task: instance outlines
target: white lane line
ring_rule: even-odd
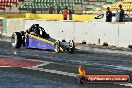
[[[37,70],[43,72],[53,73],[63,75],[72,77],[76,77],[77,74],[73,73],[71,73],[60,71],[47,69],[40,68],[28,67],[22,67],[28,69]]]
[[[21,59],[24,60],[35,61],[44,63],[49,61],[45,61],[33,59]],[[53,62],[48,62],[51,63]]]
[[[131,83],[128,83],[124,84],[120,84],[118,85],[130,87],[132,88],[132,84]]]
[[[32,68],[39,68],[40,66],[44,66],[45,65],[50,64],[50,62],[45,62],[45,63],[34,66],[32,66]],[[14,67],[14,66],[0,66],[2,68],[10,67]],[[24,68],[29,68],[27,67],[21,67]],[[15,68],[16,67],[18,66],[15,66]],[[31,67],[30,67],[30,68],[31,68]]]
[[[52,62],[44,62],[43,64],[35,65],[37,66],[32,66],[32,68],[38,68],[38,67],[50,64]]]
[[[40,68],[38,67],[43,66],[54,62],[45,62],[43,63],[35,66],[29,67],[21,67],[24,68],[28,69],[37,70],[43,72],[53,73],[63,75],[74,77],[76,77],[76,74],[75,73],[71,73],[60,71],[47,69]]]
[[[51,72],[49,73],[54,73],[58,74],[63,75],[74,77],[76,77],[76,74],[75,73],[71,73],[60,71],[47,69],[40,69],[40,71]]]

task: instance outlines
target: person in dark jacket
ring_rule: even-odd
[[[75,12],[73,10],[69,10],[69,20],[72,20],[72,14]]]
[[[57,6],[57,14],[59,14],[61,10],[61,7],[59,6]]]
[[[111,22],[112,20],[112,12],[111,12],[109,7],[107,7],[106,16],[106,22]]]
[[[122,5],[119,5],[119,9],[117,10],[116,17],[116,21],[119,22],[123,22],[124,20],[124,10],[122,9]]]
[[[49,14],[53,14],[54,13],[54,9],[52,5],[50,5],[49,8]]]

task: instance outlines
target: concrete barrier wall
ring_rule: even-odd
[[[105,42],[109,44],[110,45],[117,46],[118,42],[117,39],[118,41],[118,24],[105,23],[101,22],[102,23],[98,22],[96,23],[80,22],[76,22],[75,25],[75,42],[82,42],[84,39],[87,43],[94,44],[103,45],[104,42],[105,44]]]
[[[108,43],[108,45],[110,45],[117,46],[118,44],[118,36],[119,38],[118,33],[118,24],[105,23],[103,22],[101,23],[99,22],[94,24],[94,29],[95,43],[98,44],[103,45],[103,43]],[[100,39],[100,44],[99,42]]]
[[[127,23],[125,24],[119,24],[119,39],[118,46],[121,47],[128,47],[128,45],[132,45],[132,23]]]
[[[50,36],[56,39],[61,39],[59,40],[65,39],[66,41],[73,40],[78,43],[82,43],[80,42],[85,41],[90,44],[102,45],[106,42],[109,45],[120,47],[128,47],[128,45],[132,45],[132,28],[131,30],[132,23],[125,23],[121,24],[117,23],[109,23],[97,22],[93,23],[83,22],[63,21],[55,21],[37,20],[30,20],[22,19],[24,20],[18,19],[8,19],[7,22],[7,35],[10,36],[11,36],[12,32],[16,31],[20,31],[28,29],[33,24],[40,24],[40,26],[44,27],[46,32],[50,34]]]
[[[25,20],[19,19],[7,19],[7,36],[11,36],[13,32],[15,32],[25,30],[24,26],[25,24]]]
[[[94,28],[95,30],[94,25],[93,23],[81,22],[75,22],[75,26],[74,24],[75,28],[75,42],[81,43],[79,42],[86,41],[88,43],[94,44],[95,42]]]

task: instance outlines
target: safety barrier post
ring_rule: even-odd
[[[3,25],[2,34],[4,33],[7,33],[7,22],[5,17],[3,20],[3,23],[2,27]]]
[[[3,33],[7,33],[6,28],[6,19],[4,18],[0,18],[0,31],[2,36]]]

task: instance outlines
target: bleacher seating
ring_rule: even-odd
[[[123,0],[125,1],[113,3],[110,7],[112,10],[117,10],[118,6],[121,4],[124,10],[128,11],[132,11],[132,0]],[[106,10],[107,6],[104,5],[103,8],[104,9]]]
[[[32,10],[41,11],[41,12],[45,11],[45,12],[49,10],[50,6],[51,7],[55,10],[57,11],[58,7],[60,11],[64,10],[65,7],[72,8],[73,8],[74,5],[79,4],[83,4],[84,0],[0,0],[0,10],[5,10],[9,11],[7,9],[8,7],[10,12],[13,6],[15,9],[15,4],[17,8],[16,7],[17,11],[22,11],[20,12],[24,11],[31,12]]]
[[[9,7],[10,4],[8,3],[0,3],[0,6],[4,6]]]
[[[33,9],[37,11],[41,11],[48,10],[48,9],[50,6],[54,7],[55,10],[58,6],[62,8],[60,8],[61,10],[64,9],[66,7],[70,8],[73,7],[74,4],[82,4],[84,0],[33,0],[30,2],[23,2],[22,4],[18,9],[21,11],[25,10],[26,11],[31,11]]]
[[[0,6],[1,11],[2,10],[6,10],[6,6]]]
[[[0,0],[0,10],[6,10],[7,7],[11,7],[9,8],[11,9],[12,4],[16,4],[17,7],[17,2],[19,1],[15,0]]]

